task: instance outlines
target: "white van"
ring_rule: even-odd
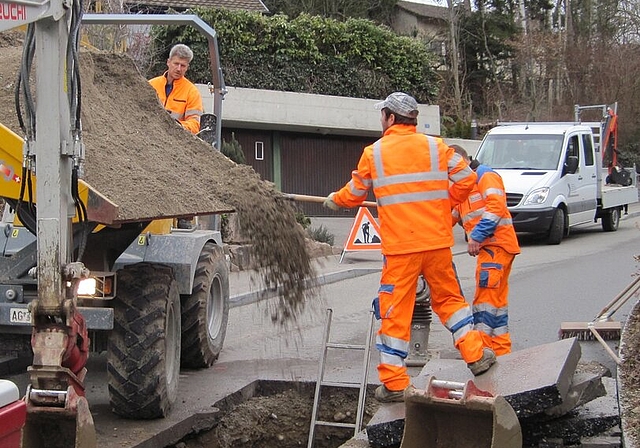
[[[607,167],[603,169],[603,158],[599,146],[601,123],[515,123],[498,125],[487,133],[476,154],[477,161],[491,167],[502,176],[507,196],[507,202],[516,232],[529,232],[546,235],[548,244],[559,244],[572,227],[601,219],[603,231],[616,231],[623,205],[639,201],[634,172],[629,185],[612,184]]]

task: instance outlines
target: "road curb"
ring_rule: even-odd
[[[348,279],[381,272],[381,268],[356,268],[343,271],[338,271],[320,275],[314,278],[315,284],[318,286],[329,284]],[[277,296],[279,292],[279,288],[268,289],[264,289],[238,294],[230,297],[230,308],[251,304],[256,302],[262,300]]]

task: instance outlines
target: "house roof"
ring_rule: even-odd
[[[445,7],[412,2],[410,1],[398,1],[397,6],[402,9],[419,17],[427,18],[440,19],[444,20],[448,18],[448,9]]]
[[[239,10],[254,11],[266,13],[269,11],[261,0],[136,0],[135,3],[138,6],[145,6],[173,8],[192,8],[196,7],[215,8],[223,8],[233,10]],[[134,0],[125,0],[125,3],[134,3]]]

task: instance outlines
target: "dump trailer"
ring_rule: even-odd
[[[186,215],[167,208],[156,216],[130,216],[119,219],[119,196],[107,197],[81,179],[84,157],[80,112],[78,45],[82,23],[166,24],[190,24],[207,35],[213,74],[214,112],[208,131],[212,136],[212,151],[219,149],[221,103],[225,90],[219,63],[215,31],[196,16],[83,16],[80,2],[55,0],[36,3],[17,0],[3,4],[8,13],[0,23],[0,32],[25,24],[27,28],[18,84],[24,99],[26,136],[19,136],[0,124],[0,195],[6,203],[0,228],[0,349],[16,351],[25,346],[31,350],[30,383],[26,391],[27,419],[22,438],[22,447],[96,447],[95,431],[84,388],[89,352],[106,350],[111,410],[122,417],[151,419],[167,415],[177,397],[180,366],[208,367],[216,360],[222,348],[228,319],[229,279],[217,214],[234,210],[223,202],[211,204]],[[177,218],[193,218],[192,228],[176,228]]]

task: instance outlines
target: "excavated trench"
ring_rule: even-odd
[[[166,448],[274,448],[293,448],[307,446],[314,398],[315,383],[258,380],[215,403],[214,407],[218,410],[208,421],[208,426],[198,433],[189,435],[179,442]],[[317,420],[339,423],[355,423],[359,389],[347,389],[326,386],[322,388],[318,409]],[[323,426],[318,425],[315,432],[314,448],[338,448],[354,436],[354,429]],[[368,385],[363,418],[365,426],[379,407],[379,403],[373,398],[374,386]]]

